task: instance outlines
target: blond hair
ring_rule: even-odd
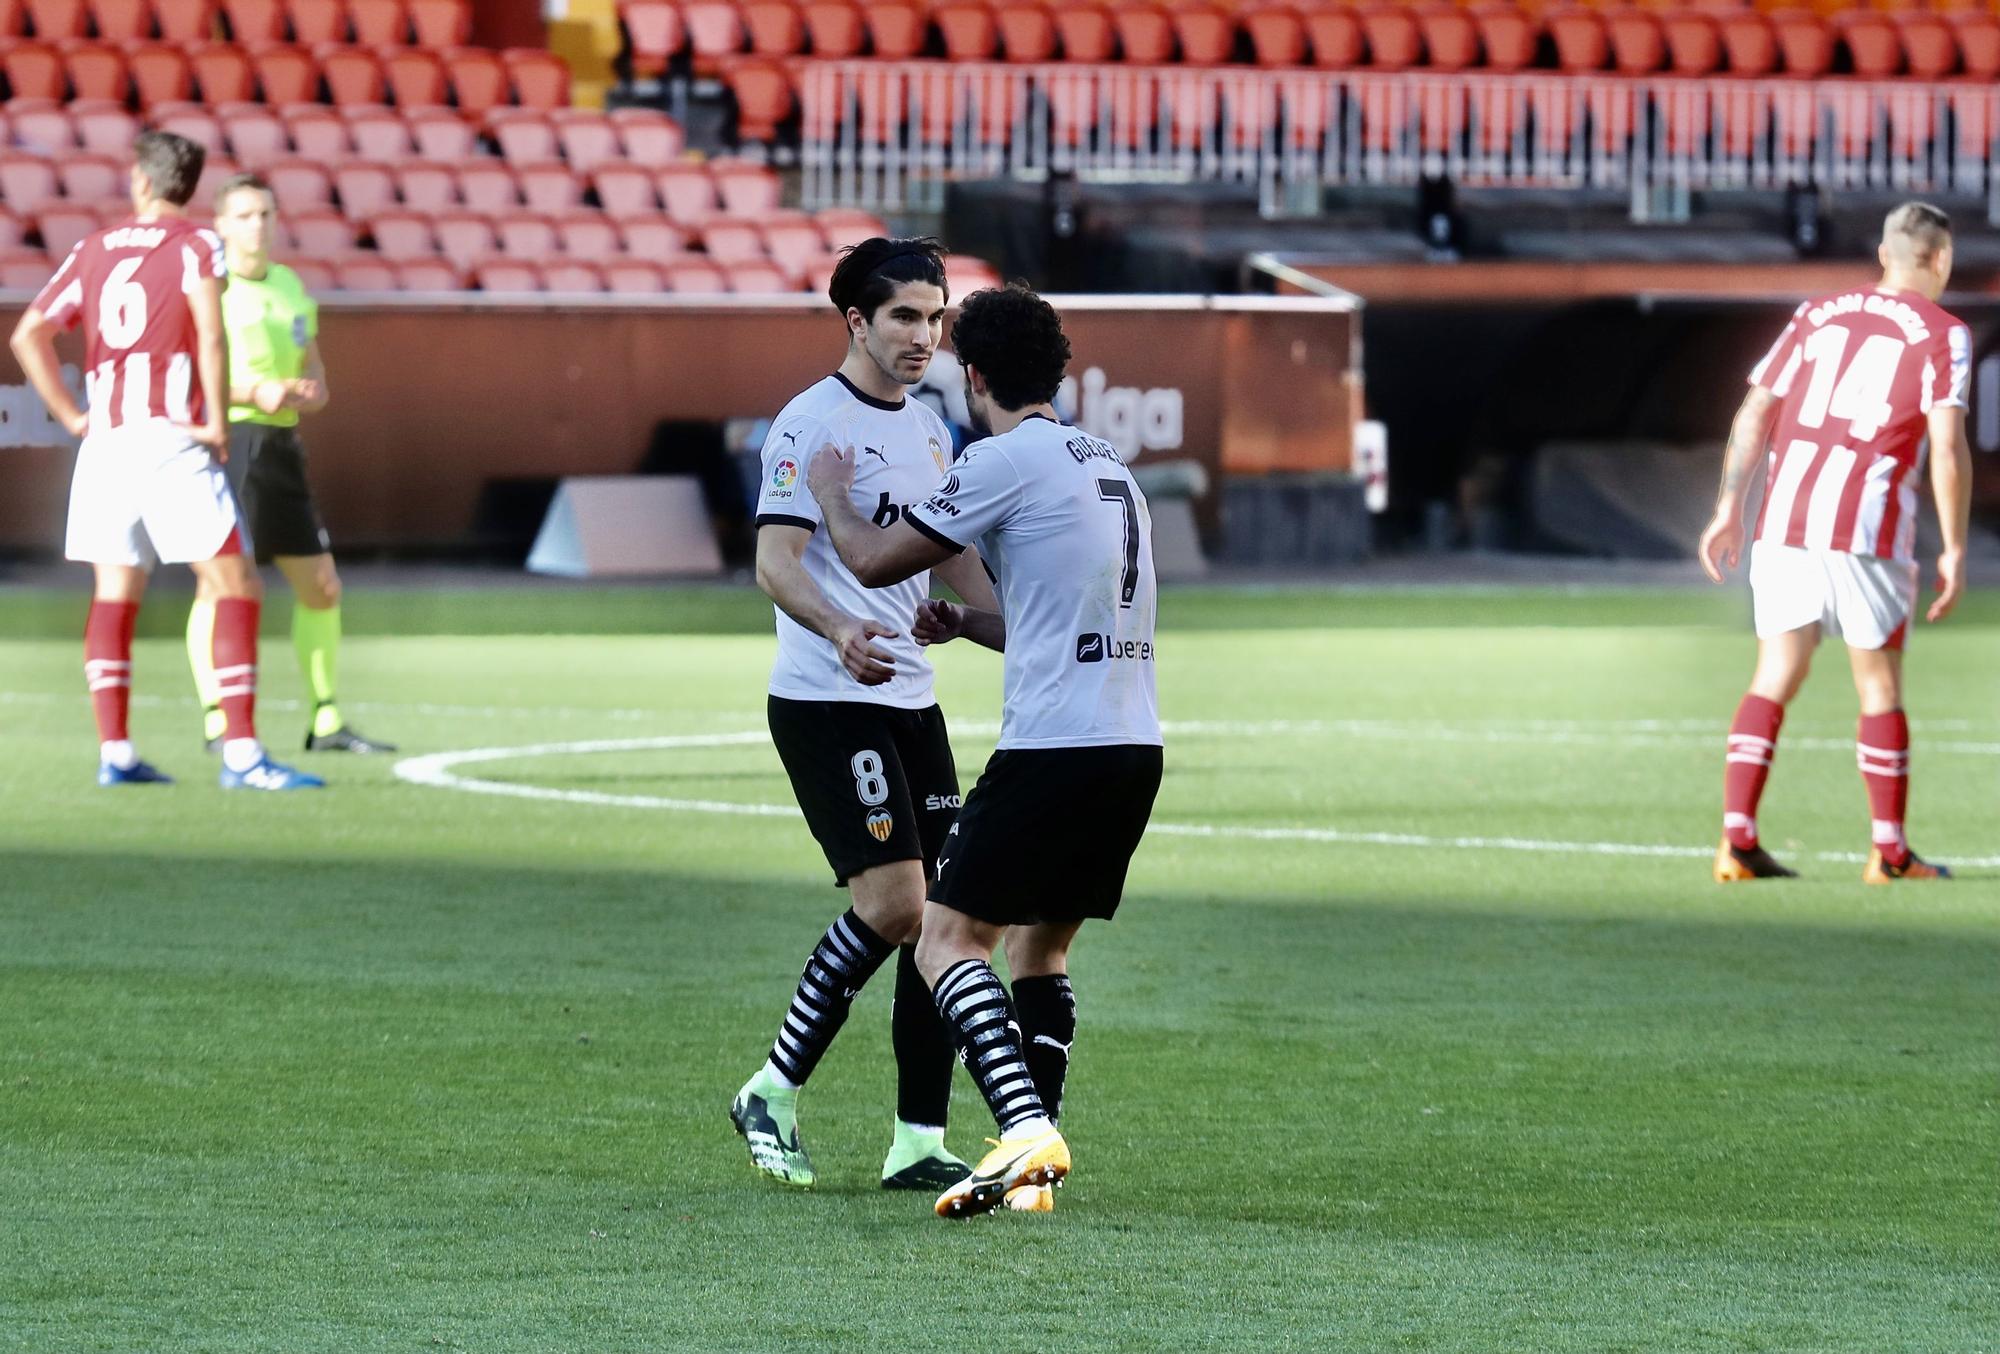
[[[1926,267],[1951,241],[1950,217],[1938,207],[1921,201],[1913,201],[1898,206],[1885,218],[1882,243],[1896,262],[1905,266]]]

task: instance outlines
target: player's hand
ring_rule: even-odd
[[[1725,570],[1737,568],[1743,544],[1744,528],[1740,519],[1731,514],[1717,513],[1701,535],[1698,552],[1702,566],[1712,581],[1719,584],[1725,581]]]
[[[807,486],[821,504],[850,495],[855,472],[855,457],[851,448],[844,450],[828,442],[812,457],[807,470]]]
[[[895,638],[899,633],[880,621],[869,619],[851,619],[832,636],[844,668],[858,683],[871,686],[885,684],[895,676],[893,655],[871,642],[878,638]]]
[[[1938,557],[1936,586],[1938,595],[1928,610],[1927,619],[1931,622],[1937,622],[1949,615],[1963,595],[1966,585],[1966,563],[1963,549],[1942,551]]]
[[[290,394],[289,383],[272,377],[257,382],[252,389],[252,403],[261,413],[274,414],[285,408]]]
[[[309,379],[301,378],[285,381],[284,407],[296,409],[308,406],[318,398],[320,384]]]
[[[86,412],[78,411],[61,419],[62,425],[70,436],[81,438],[86,432],[88,428],[88,416]]]
[[[227,461],[227,434],[226,425],[215,423],[189,426],[187,433],[192,441],[208,449],[219,464]]]
[[[963,635],[964,609],[942,599],[926,599],[918,604],[912,629],[912,636],[921,647],[947,642]]]

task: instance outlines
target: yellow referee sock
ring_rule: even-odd
[[[187,652],[198,698],[203,710],[204,738],[209,739],[221,738],[226,728],[226,720],[220,708],[219,683],[215,675],[213,659],[213,638],[215,622],[215,607],[213,601],[199,598],[191,605],[186,635]]]
[[[312,733],[318,738],[340,731],[344,723],[335,701],[337,652],[341,637],[341,619],[339,605],[323,609],[313,609],[295,603],[292,616],[292,636],[301,671],[314,706]]]

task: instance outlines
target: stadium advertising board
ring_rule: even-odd
[[[330,296],[323,307],[321,341],[334,399],[305,426],[316,488],[338,538],[352,547],[448,548],[470,541],[482,488],[494,481],[633,472],[660,422],[770,417],[801,388],[833,369],[842,353],[839,320],[815,297],[563,305],[487,297],[388,301]],[[1075,353],[1068,396],[1075,419],[1141,464],[1185,458],[1202,463],[1213,486],[1221,473],[1345,468],[1358,406],[1358,314],[1346,305],[1315,299],[1058,297]],[[59,548],[74,448],[53,429],[11,358],[0,386],[0,550],[51,553]],[[1196,512],[1213,525],[1213,488]],[[0,307],[10,329],[21,307]]]

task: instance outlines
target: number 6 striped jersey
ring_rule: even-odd
[[[36,298],[33,307],[60,330],[83,325],[86,351],[86,401],[90,434],[154,420],[195,426],[205,421],[204,401],[195,367],[196,335],[192,310],[186,298],[204,280],[226,276],[222,243],[215,233],[177,215],[134,220],[93,233],[78,244]]]
[[[1767,468],[1766,491],[1753,539],[1787,545],[1906,560],[1913,560],[1917,495],[1931,409],[1966,406],[1971,362],[1970,332],[1962,322],[1916,292],[1863,288],[1803,304],[1748,380],[1779,398]]]

